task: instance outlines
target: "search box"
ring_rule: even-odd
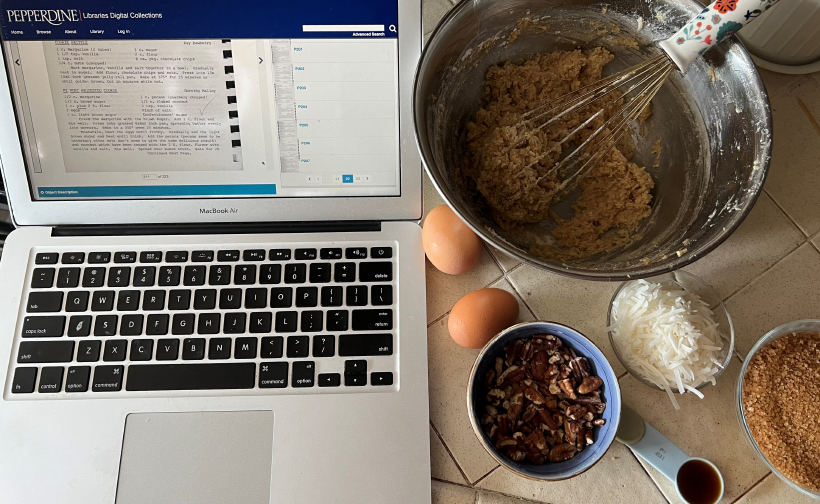
[[[384,25],[303,25],[303,32],[342,32],[375,31],[379,31],[383,32],[385,28]]]

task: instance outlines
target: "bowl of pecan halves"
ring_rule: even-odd
[[[496,335],[479,354],[470,374],[467,397],[469,417],[474,431],[484,448],[501,464],[515,473],[531,479],[551,481],[566,479],[581,474],[601,459],[615,438],[620,417],[621,399],[617,377],[603,353],[590,340],[572,328],[552,322],[529,322],[513,326]]]

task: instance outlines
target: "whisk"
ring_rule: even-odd
[[[557,161],[537,179],[536,183],[565,167],[566,175],[555,193],[567,192],[602,160],[644,110],[667,79],[676,69],[684,74],[696,59],[777,3],[780,0],[716,0],[687,23],[671,37],[659,43],[662,53],[629,68],[562,96],[522,115],[520,124],[535,125],[535,129],[544,129],[568,115],[589,107],[617,91],[621,93],[620,105],[607,120],[568,154]],[[606,112],[606,107],[601,108],[572,130],[527,166],[531,168],[554,151],[562,152],[565,146],[575,138],[577,134]]]

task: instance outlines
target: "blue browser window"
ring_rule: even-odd
[[[89,0],[38,2],[33,10],[31,0],[0,0],[0,30],[34,197],[40,199],[383,196],[400,195],[398,95],[398,1],[356,0],[245,1],[229,3],[143,0],[139,2]]]

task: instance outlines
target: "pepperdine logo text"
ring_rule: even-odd
[[[58,26],[66,22],[78,22],[82,20],[82,16],[79,10],[75,9],[70,9],[66,10],[7,10],[8,22],[46,22],[54,26]]]

